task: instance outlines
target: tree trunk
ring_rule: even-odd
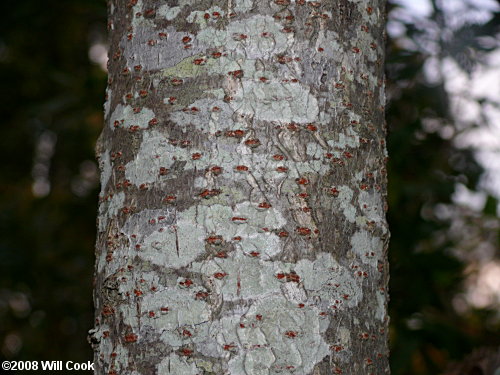
[[[100,196],[95,287],[96,326],[89,336],[96,352],[95,361],[98,374],[168,374],[177,375],[216,374],[250,375],[271,374],[389,374],[387,354],[387,243],[389,235],[385,218],[386,193],[383,67],[384,0],[293,1],[231,0],[223,1],[153,0],[109,1],[110,58],[105,127],[96,148],[101,168],[102,191]]]

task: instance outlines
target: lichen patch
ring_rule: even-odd
[[[109,125],[113,130],[118,127],[128,129],[132,126],[136,126],[141,129],[146,129],[149,125],[149,121],[155,117],[155,115],[153,111],[147,108],[141,108],[139,112],[135,111],[133,107],[129,106],[125,106],[118,104],[113,112],[109,121]]]
[[[368,264],[372,267],[376,269],[378,261],[381,258],[383,246],[383,243],[380,238],[371,234],[365,230],[360,230],[355,233],[351,238],[350,242],[353,253],[357,254],[363,263]]]

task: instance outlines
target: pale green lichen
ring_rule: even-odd
[[[216,337],[215,341],[210,339],[196,347],[204,354],[216,357],[228,357],[230,354],[221,349],[225,345],[230,345],[236,354],[229,362],[230,373],[243,374],[309,373],[329,352],[329,348],[322,336],[329,326],[329,316],[319,314],[329,310],[334,304],[338,310],[355,307],[361,301],[363,296],[361,285],[351,276],[349,271],[334,260],[331,254],[320,253],[314,261],[302,259],[296,264],[273,261],[263,261],[256,257],[238,251],[229,258],[213,260],[192,264],[193,271],[209,275],[216,295],[223,295],[225,301],[253,301],[249,307],[243,302],[237,305],[217,322],[212,322],[207,337]],[[279,273],[288,273],[295,271],[300,279],[300,283],[283,283],[275,276]],[[350,339],[349,332],[340,332],[340,341],[345,344]],[[225,274],[222,278],[213,278],[215,273]],[[319,306],[312,301],[321,301]],[[287,366],[294,366],[293,370]]]
[[[217,273],[223,273],[227,275],[221,279],[214,279],[213,284],[217,288],[217,292],[224,296],[224,300],[231,301],[236,301],[242,299],[251,300],[257,298],[264,298],[274,294],[280,293],[280,282],[274,275],[286,267],[279,263],[269,262],[261,262],[258,257],[253,257],[238,251],[233,257],[225,259],[219,259],[201,263],[193,263],[191,269],[196,272],[201,272],[208,275],[213,275]]]
[[[188,362],[188,359],[185,357],[179,357],[177,354],[173,353],[166,357],[157,365],[157,373],[163,375],[199,375],[199,370],[196,365],[193,361]]]
[[[156,130],[148,132],[144,132],[142,143],[136,158],[127,164],[125,174],[126,178],[134,185],[139,186],[144,183],[151,183],[158,180],[159,172],[161,166],[168,169],[176,162],[187,162],[185,169],[193,169],[196,165],[200,166],[207,162],[193,160],[191,155],[202,150],[190,149],[176,147],[169,143],[166,137]],[[175,173],[170,173],[164,179],[176,177]]]
[[[229,24],[227,30],[218,30],[212,27],[208,27],[200,31],[197,36],[198,40],[209,47],[224,47],[234,53],[242,55],[247,59],[269,58],[272,56],[283,52],[293,44],[293,39],[289,37],[281,31],[282,26],[278,23],[270,16],[257,15],[250,18],[233,22]],[[247,37],[242,40],[238,36],[242,34]]]
[[[232,118],[233,116],[233,112],[227,103],[221,100],[215,100],[211,98],[204,98],[195,101],[188,106],[188,108],[196,107],[199,111],[175,111],[170,114],[170,119],[180,126],[192,125],[200,130],[209,131],[212,135],[217,131],[227,130],[228,128],[233,129],[234,122]],[[217,110],[213,110],[214,106],[218,108]]]
[[[349,111],[347,112],[348,116],[348,120],[352,123],[353,121],[358,123],[361,121],[361,117],[358,113],[351,111]],[[351,128],[350,128],[347,130],[351,133],[349,135],[353,136],[355,137],[357,135],[355,131]]]
[[[270,230],[277,229],[285,225],[286,221],[282,215],[280,211],[272,207],[268,209],[263,210],[256,207],[256,205],[251,203],[247,201],[236,205],[234,212],[236,216],[240,216],[247,217],[249,225],[251,225],[257,228],[262,228],[266,227]]]
[[[235,1],[234,10],[237,12],[242,12],[240,13],[247,12],[253,8],[254,4],[254,0],[237,0]]]
[[[101,196],[102,196],[104,192],[112,173],[112,168],[111,161],[109,153],[109,151],[105,151],[100,155],[99,162],[99,166],[101,173],[100,177],[101,191]]]
[[[380,99],[379,104],[382,108],[387,104],[386,101],[385,86],[383,83],[379,88],[379,97]],[[388,152],[386,147],[384,147],[383,152],[384,152],[384,156],[386,157],[388,156]]]
[[[215,58],[201,54],[187,57],[179,62],[174,66],[162,70],[162,75],[166,77],[187,78],[198,76],[202,74],[227,74],[233,71],[240,70],[244,71],[247,77],[252,75],[254,70],[254,60],[241,60],[228,56],[223,56]],[[202,59],[204,63],[195,64],[195,60]]]
[[[261,232],[259,233],[255,233],[248,235],[241,240],[239,244],[242,250],[246,253],[257,252],[261,253],[263,258],[269,258],[274,256],[280,253],[283,249],[283,245],[281,241],[277,235],[273,233],[269,232]]]
[[[386,307],[386,297],[384,292],[380,290],[377,294],[377,307],[375,313],[375,318],[381,321],[382,323],[385,319],[387,314]]]
[[[306,259],[300,260],[295,267],[295,271],[301,276],[304,287],[308,294],[309,298],[313,298],[313,296],[318,296],[322,302],[329,306],[336,305],[339,310],[347,307],[351,308],[357,306],[362,299],[363,295],[361,286],[351,275],[349,270],[339,264],[330,254],[324,253],[320,253],[314,262]],[[340,304],[335,304],[337,300],[343,302]]]
[[[176,2],[178,6],[170,6],[167,4],[162,5],[158,8],[157,12],[157,16],[161,17],[159,18],[164,18],[170,21],[175,19],[185,6],[190,5],[192,4],[192,0],[180,0]]]
[[[143,17],[143,0],[138,0],[136,4],[133,6],[131,14],[133,15],[132,24],[132,28],[135,29],[140,26],[145,27],[152,28],[154,27],[154,23],[150,20]]]
[[[229,364],[231,373],[238,374],[274,374],[279,373],[283,374],[292,373],[290,366],[293,366],[293,373],[309,373],[319,361],[329,354],[329,348],[321,334],[325,332],[320,327],[319,311],[316,307],[300,308],[289,302],[280,295],[256,301],[249,309],[246,315],[249,320],[253,318],[258,314],[263,318],[254,324],[246,324],[244,328],[237,328],[239,345],[245,350],[244,354],[236,357]]]
[[[137,255],[143,259],[159,265],[163,265],[167,264],[171,267],[177,268],[185,266],[195,259],[198,255],[204,253],[204,239],[206,236],[206,231],[200,221],[197,221],[197,208],[194,206],[186,210],[176,213],[174,220],[168,216],[168,213],[161,213],[161,210],[145,210],[131,217],[122,228],[122,232],[129,237],[138,233],[142,234],[136,240],[140,247],[140,251],[133,250]],[[163,225],[161,221],[154,228],[160,227],[163,231],[148,229],[153,226],[148,222],[152,219],[156,220],[160,215],[169,217]]]
[[[220,363],[215,363],[209,360],[205,360],[201,358],[195,358],[194,361],[197,367],[202,370],[209,374],[216,373],[214,374],[220,373]]]
[[[196,207],[192,207],[185,211],[179,212],[175,224],[167,227],[163,232],[157,231],[146,237],[141,244],[141,250],[138,255],[143,259],[147,260],[159,265],[163,265],[167,264],[171,267],[178,268],[186,265],[193,260],[200,254],[204,252],[204,245],[203,241],[206,235],[204,228],[200,224],[196,222]],[[148,218],[146,213],[145,218]]]
[[[341,40],[339,36],[336,32],[328,30],[323,31],[325,32],[320,32],[316,41],[314,50],[316,51],[320,48],[323,49],[321,53],[318,53],[318,58],[325,58],[322,56],[326,56],[336,61],[341,61],[341,56],[343,55],[341,46],[338,41]]]
[[[132,34],[134,43],[130,43],[125,36],[121,39],[120,46],[128,68],[131,72],[136,66],[140,66],[142,71],[160,70],[174,66],[183,60],[192,56],[203,52],[204,50],[196,40],[195,35],[185,32],[178,31],[172,26],[157,30],[153,27],[140,24],[133,28]],[[192,37],[192,46],[188,49],[178,49],[173,47],[182,44],[182,39],[187,36]],[[158,35],[159,30],[168,36],[161,38]],[[156,79],[156,85],[159,83],[157,75],[152,82]],[[138,93],[136,92],[133,97],[138,98]],[[152,44],[148,43],[151,39],[155,42]],[[146,21],[152,22],[150,19]],[[175,53],[171,52],[175,50]]]
[[[224,47],[228,34],[225,30],[221,30],[211,27],[207,27],[199,31],[197,35],[197,40],[202,43],[208,47]]]
[[[105,337],[103,333],[106,331],[110,332],[110,327],[106,324],[100,325],[98,330],[92,333],[93,339],[98,340],[99,342],[99,347],[98,352],[105,358],[110,358],[113,352],[114,363],[115,369],[119,371],[121,370],[125,370],[128,364],[128,360],[129,354],[127,348],[120,344],[114,345],[110,339]]]
[[[366,221],[369,221],[381,224],[380,226],[384,234],[387,233],[387,228],[385,224],[385,213],[383,208],[384,206],[382,195],[376,191],[365,191],[361,190],[359,194],[358,201],[358,206],[361,212],[363,212]]]
[[[241,89],[236,94],[231,104],[232,108],[239,113],[248,115],[252,115],[261,120],[271,121],[305,123],[312,122],[316,119],[319,111],[317,100],[309,91],[300,84],[291,82],[286,83],[271,81],[267,83],[255,82],[251,80],[243,80]]]
[[[337,186],[337,189],[339,192],[338,196],[334,202],[335,205],[338,205],[349,222],[354,223],[356,220],[356,211],[357,213],[356,207],[352,204],[352,200],[354,193],[350,187],[345,185]]]
[[[177,212],[174,220],[172,213],[159,210],[145,210],[130,217],[122,228],[122,232],[129,238],[132,244],[127,252],[122,252],[122,256],[137,256],[154,264],[162,265],[167,264],[171,267],[177,268],[186,266],[199,256],[205,252],[205,239],[210,233],[222,235],[226,241],[231,241],[233,237],[239,236],[243,238],[238,246],[245,252],[257,251],[267,258],[275,255],[282,251],[282,245],[278,236],[270,231],[281,228],[285,225],[286,221],[279,211],[273,208],[259,210],[254,203],[247,202],[237,204],[234,208],[218,204],[193,206],[184,211]],[[150,224],[150,220],[160,216],[164,216],[163,220],[154,225]],[[235,218],[244,218],[243,224],[239,225]],[[138,244],[140,248],[132,250],[134,242]],[[141,233],[138,237],[132,238],[136,233]],[[266,226],[269,231],[261,231]],[[214,269],[220,266],[215,263]],[[193,270],[197,267],[195,262]],[[100,263],[104,263],[104,257]]]
[[[153,111],[147,108],[143,108],[136,114],[131,106],[125,106],[118,104],[113,112],[109,121],[110,128],[114,130],[115,126],[115,123],[120,127],[127,129],[133,126],[138,126],[139,128],[144,129],[148,127],[149,121],[155,117],[155,115]]]
[[[217,88],[219,89],[211,89],[205,90],[205,94],[210,96],[216,99],[222,100],[224,98],[225,94],[223,89],[221,88]]]
[[[194,220],[208,232],[217,233],[223,236],[223,238],[229,241],[236,236],[241,236],[245,239],[249,236],[256,236],[267,237],[261,242],[265,243],[269,241],[272,233],[261,231],[261,228],[267,227],[269,231],[280,228],[286,224],[286,220],[278,210],[271,208],[264,210],[259,210],[256,204],[247,201],[237,204],[232,208],[226,205],[214,204],[196,207],[196,218],[191,218]],[[243,218],[246,220],[235,220],[235,218]]]
[[[193,287],[188,288],[174,287],[163,288],[143,295],[139,305],[120,305],[120,311],[123,317],[123,323],[128,325],[138,332],[140,327],[138,326],[152,326],[157,332],[161,332],[160,338],[167,344],[172,346],[179,347],[185,344],[188,338],[190,343],[205,339],[211,312],[208,304],[204,301],[199,299],[195,299],[195,294],[200,291],[200,287]],[[184,327],[189,330],[192,336],[188,336],[179,331],[179,327]],[[162,308],[168,308],[168,312],[162,312]],[[142,312],[144,316],[138,316],[138,311]],[[154,312],[154,316],[149,316],[149,312]]]
[[[232,315],[230,316],[224,316],[217,320],[212,320],[209,324],[209,328],[204,341],[196,344],[196,351],[207,357],[218,358],[229,358],[231,351],[224,350],[224,345],[236,344],[236,327],[241,317],[240,315]],[[207,365],[200,364],[199,367],[204,367],[208,372]]]
[[[197,347],[203,354],[214,357],[228,358],[229,374],[276,374],[307,373],[329,353],[328,346],[320,335],[326,331],[326,325],[320,323],[319,310],[314,307],[306,306],[302,308],[278,295],[272,295],[253,304],[248,308],[243,306],[234,311],[234,315],[224,316],[218,321],[212,323],[209,336],[216,338],[210,340],[206,345]],[[227,351],[221,350],[225,346],[230,346],[231,350]],[[230,352],[234,353],[231,359]]]
[[[198,65],[194,63],[195,60],[202,59],[206,59],[206,56],[202,54],[198,54],[196,55],[190,56],[184,59],[175,65],[171,67],[162,70],[162,75],[166,77],[188,78],[195,77],[199,75],[203,72],[207,71],[207,65]],[[208,62],[213,64],[213,58]]]
[[[380,259],[382,254],[383,244],[380,238],[375,236],[371,234],[365,230],[360,230],[355,233],[351,238],[350,242],[352,251],[359,256],[359,258],[363,263],[368,264],[372,267],[376,269],[378,261]]]
[[[314,158],[318,159],[323,157],[324,153],[324,149],[316,142],[308,142],[306,146],[306,151],[307,155],[314,159]]]
[[[107,119],[110,113],[110,108],[112,97],[112,90],[108,87],[106,90],[106,100],[104,104],[104,118]]]
[[[210,17],[207,19],[204,17],[206,13],[207,14],[212,17],[215,12],[219,13],[219,17],[224,17],[226,13],[224,10],[217,6],[214,6],[202,11],[200,10],[194,11],[189,14],[187,18],[187,22],[192,23],[196,23],[202,28],[206,27],[209,21]]]
[[[262,262],[259,258],[246,256],[239,250],[233,257],[194,263],[188,268],[193,272],[200,272],[206,275],[212,275],[217,272],[226,274],[222,279],[211,279],[215,295],[223,295],[226,301],[256,300],[248,307],[236,306],[230,315],[223,316],[220,320],[210,322],[210,306],[204,301],[193,298],[196,292],[205,289],[195,286],[188,288],[174,287],[162,288],[153,293],[148,293],[143,296],[139,306],[121,306],[120,311],[125,318],[124,322],[139,333],[139,320],[137,314],[140,310],[145,316],[140,323],[145,329],[149,326],[162,331],[161,339],[173,347],[181,347],[187,343],[195,345],[197,351],[211,357],[229,357],[229,352],[223,348],[228,345],[233,348],[235,355],[228,361],[229,371],[236,374],[276,374],[309,373],[329,352],[329,347],[322,337],[329,325],[329,318],[321,316],[322,309],[307,302],[319,298],[325,307],[349,293],[345,306],[352,307],[362,298],[361,291],[346,270],[333,260],[331,254],[320,253],[315,261],[301,260],[296,265],[279,262]],[[178,358],[173,353],[170,357],[170,369],[177,374],[197,369],[195,363],[183,362],[185,358]],[[291,283],[283,284],[274,276],[278,272],[291,272],[293,268],[301,278],[301,284]],[[141,277],[147,285],[158,278],[144,273]],[[162,371],[167,371],[168,360],[164,359],[160,365]],[[341,343],[349,340],[348,334],[340,332]],[[133,287],[134,282],[128,281],[122,292]],[[169,312],[162,314],[160,309],[167,307]],[[188,329],[188,336],[182,333]]]
[[[179,13],[182,9],[182,7],[180,6],[176,6],[172,7],[167,4],[164,4],[158,8],[157,13],[158,16],[166,19],[170,21],[175,19]]]
[[[247,253],[254,251],[261,253],[263,257],[267,258],[275,255],[282,251],[282,245],[278,236],[271,231],[284,227],[286,221],[280,212],[274,208],[270,208],[265,210],[259,210],[256,204],[248,202],[242,202],[232,208],[228,206],[222,205],[215,203],[206,206],[202,205],[196,207],[196,218],[192,218],[196,223],[208,233],[214,233],[222,236],[226,241],[230,241],[235,237],[242,237],[237,246]],[[266,232],[260,228],[267,228]],[[178,215],[186,215],[183,212]]]
[[[240,83],[233,84],[234,94],[230,106],[232,110],[241,115],[252,116],[256,119],[270,121],[307,123],[313,121],[317,118],[319,111],[317,100],[307,89],[297,82],[282,82],[282,78],[274,75],[270,72],[263,73],[256,68],[257,60],[278,53],[287,48],[288,40],[280,30],[281,26],[276,23],[271,17],[256,16],[246,20],[233,23],[231,27],[235,27],[234,33],[241,35],[242,29],[246,36],[245,42],[236,41],[231,30],[225,32],[208,27],[199,32],[197,36],[197,41],[208,46],[223,46],[233,50],[232,54],[216,59],[209,57],[200,65],[193,64],[194,60],[201,56],[190,57],[182,61],[173,67],[162,71],[163,76],[193,77],[205,72],[209,74],[227,74],[240,69],[244,75]],[[267,32],[273,36],[263,37],[261,30],[273,30]],[[263,76],[267,81],[260,81]]]
[[[214,165],[222,167],[222,177],[231,180],[246,180],[254,190],[258,190],[258,183],[264,176],[268,183],[278,184],[283,179],[283,174],[276,171],[278,165],[289,166],[288,178],[296,178],[305,173],[322,173],[327,171],[327,167],[319,160],[296,163],[289,161],[278,163],[267,155],[254,153],[250,148],[243,143],[229,145],[223,148],[211,142],[208,153],[206,149],[199,160],[192,160],[192,154],[202,150],[183,148],[174,146],[159,132],[155,130],[143,133],[143,139],[136,159],[126,165],[125,177],[133,184],[139,186],[144,183],[150,183],[166,181],[177,176],[172,170],[165,176],[158,176],[160,167],[170,169],[175,162],[182,162],[184,171],[195,169],[202,170]],[[221,106],[222,110],[216,117],[207,112],[202,115],[188,115],[177,111],[172,117],[183,124],[191,123],[196,126],[207,126],[214,132],[221,127],[225,120],[229,120],[229,112],[226,107]],[[251,166],[250,173],[241,173],[234,169],[238,165]],[[196,103],[202,108],[207,106],[208,100],[202,99]],[[208,184],[201,179],[197,179],[197,186],[201,187]],[[211,204],[215,202],[225,202],[224,196],[208,202]],[[240,129],[245,127],[234,127],[230,130]]]

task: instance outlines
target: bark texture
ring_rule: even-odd
[[[96,148],[101,168],[102,191],[100,196],[95,287],[96,326],[90,335],[98,374],[155,374],[194,375],[199,374],[266,375],[387,374],[387,241],[389,235],[385,218],[386,194],[383,67],[384,0],[275,1],[243,0],[208,1],[168,0],[111,0],[109,4],[110,56],[105,128]]]

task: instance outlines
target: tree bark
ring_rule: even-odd
[[[96,326],[90,334],[98,374],[163,374],[184,375],[207,374],[314,374],[389,374],[387,352],[387,243],[389,235],[385,218],[386,170],[383,75],[385,2],[381,0],[292,1],[229,0],[225,1],[149,0],[109,1],[110,60],[105,119],[107,124],[98,142],[97,153],[101,169],[101,179],[95,283]]]

